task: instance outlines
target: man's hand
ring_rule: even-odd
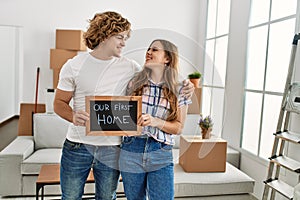
[[[194,89],[194,85],[189,79],[185,79],[183,82],[183,87],[181,91],[181,93],[185,98],[190,99],[192,97],[195,87]]]
[[[73,124],[76,126],[84,126],[86,125],[86,121],[90,120],[89,119],[89,114],[86,112],[82,110],[74,112],[73,113]]]

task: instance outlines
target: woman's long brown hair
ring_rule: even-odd
[[[169,121],[176,119],[178,114],[177,110],[178,106],[177,96],[178,94],[178,66],[178,50],[176,46],[172,43],[166,40],[158,39],[151,42],[150,46],[157,41],[161,43],[165,52],[165,56],[169,59],[169,63],[165,67],[163,75],[164,84],[162,85],[163,89],[164,96],[170,104],[170,113],[166,120]],[[130,82],[127,92],[128,95],[141,96],[144,90],[148,88],[148,81],[151,75],[151,69],[144,67],[142,71],[136,74],[134,78]]]

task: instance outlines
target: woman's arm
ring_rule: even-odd
[[[177,119],[170,121],[166,121],[159,118],[153,117],[149,114],[144,114],[140,117],[138,121],[138,125],[143,126],[149,126],[156,127],[165,132],[171,134],[181,134],[183,128],[187,113],[188,106],[186,105],[184,105],[179,108],[178,109],[178,114]]]
[[[58,89],[57,88],[54,102],[54,110],[59,116],[68,121],[73,123],[75,125],[85,126],[85,123],[88,119],[89,121],[89,115],[87,112],[83,111],[77,111],[76,113],[74,112],[69,104],[73,96],[73,92],[65,91]]]

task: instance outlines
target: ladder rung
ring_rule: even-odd
[[[285,168],[295,172],[298,173],[300,173],[300,162],[297,161],[285,156],[277,156],[279,157],[271,158],[270,157],[271,162],[273,162]]]
[[[288,131],[285,132],[277,133],[274,135],[278,138],[282,138],[281,139],[289,141],[295,143],[300,143],[300,134],[298,134]]]
[[[286,183],[282,181],[278,180],[273,180],[270,182],[265,182],[265,184],[266,184],[271,188],[275,190],[287,198],[291,200],[293,199],[294,188]]]
[[[296,108],[286,108],[285,110],[289,112],[296,113],[296,114],[300,114],[300,110],[296,110]],[[298,109],[299,109],[299,108],[298,107]]]

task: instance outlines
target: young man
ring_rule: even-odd
[[[116,136],[86,136],[85,125],[90,116],[85,111],[85,96],[120,96],[125,94],[127,84],[137,71],[141,71],[141,67],[134,61],[121,56],[121,53],[126,41],[130,35],[130,29],[131,25],[129,21],[116,12],[105,12],[97,14],[90,21],[89,27],[84,36],[86,45],[92,52],[78,55],[67,61],[61,70],[59,81],[54,102],[54,110],[58,115],[72,123],[70,124],[62,152],[60,176],[61,181],[62,197],[63,200],[70,199],[70,200],[81,199],[84,191],[85,182],[91,168],[93,168],[95,183],[96,199],[107,200],[116,199],[116,192],[119,176],[118,163],[121,138]],[[190,82],[186,88],[187,95],[191,96],[194,88]],[[73,109],[69,104],[73,98]]]

